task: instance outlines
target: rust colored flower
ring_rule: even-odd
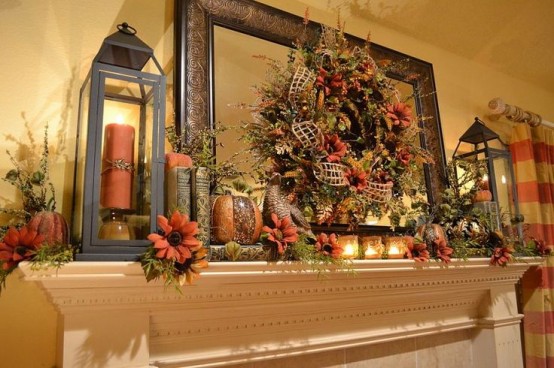
[[[342,93],[345,89],[345,83],[343,79],[342,74],[339,73],[330,75],[324,68],[319,68],[319,74],[316,78],[315,84],[318,86],[323,87],[323,89],[325,96],[329,96],[335,91],[339,90],[339,93]]]
[[[337,236],[333,233],[328,236],[324,233],[320,233],[316,240],[315,247],[317,251],[325,255],[336,259],[340,257],[344,250],[343,246],[337,242]]]
[[[263,226],[263,231],[267,233],[267,240],[276,244],[277,248],[279,254],[283,254],[287,248],[289,244],[296,242],[298,239],[297,228],[293,225],[291,219],[287,216],[280,220],[274,212],[270,215],[275,226],[273,229],[268,226]]]
[[[540,240],[536,239],[533,237],[531,237],[531,241],[535,244],[535,248],[538,254],[542,256],[550,255],[550,254],[554,253],[554,247],[552,246],[547,246],[544,241],[545,240]]]
[[[407,255],[409,259],[412,259],[417,262],[427,262],[430,258],[430,254],[425,243],[418,241],[412,237],[406,237],[407,241]]]
[[[493,253],[490,260],[490,265],[506,266],[512,259],[513,248],[503,247],[497,247],[493,249]]]
[[[26,226],[18,230],[13,227],[9,228],[3,239],[0,243],[0,260],[3,270],[7,271],[17,266],[18,263],[32,257],[35,250],[39,249],[42,245],[44,238],[43,236],[38,234],[36,230],[31,230]]]
[[[406,128],[410,126],[412,117],[412,113],[411,109],[407,104],[400,102],[393,105],[389,104],[387,107],[387,112],[386,116],[392,121],[393,126],[398,126],[401,128]]]
[[[442,239],[435,241],[437,258],[441,260],[441,261],[445,263],[449,263],[451,260],[450,256],[453,252],[452,248],[447,246],[446,241],[445,239]]]
[[[175,211],[169,220],[163,216],[159,215],[157,219],[158,225],[160,227],[162,234],[152,233],[147,238],[154,243],[154,248],[157,249],[156,257],[162,259],[172,259],[179,263],[185,263],[186,260],[192,258],[191,250],[197,250],[202,244],[195,238],[199,231],[197,222],[189,221],[188,215],[182,215],[179,211]]]
[[[403,149],[398,151],[397,150],[396,157],[400,163],[401,162],[404,166],[408,166],[412,158],[412,154],[407,149]]]
[[[346,144],[341,141],[337,134],[331,135],[325,135],[323,145],[321,146],[321,150],[326,152],[328,156],[325,158],[329,162],[340,162],[341,158],[346,155],[347,148]]]
[[[358,192],[360,192],[368,186],[367,177],[367,173],[364,171],[354,167],[348,169],[345,173],[345,177],[352,188],[353,188]]]

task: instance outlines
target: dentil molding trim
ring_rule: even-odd
[[[485,332],[492,331],[487,338],[493,345],[497,331],[510,329],[513,336],[501,344],[505,352],[494,356],[489,353],[475,360],[484,364],[497,363],[506,354],[512,359],[520,360],[519,325],[522,316],[518,313],[514,286],[528,267],[541,263],[536,259],[526,259],[503,268],[489,266],[488,259],[472,259],[465,261],[455,261],[447,266],[437,263],[419,264],[409,260],[388,260],[354,261],[350,271],[334,271],[319,273],[297,263],[233,262],[212,263],[192,286],[184,286],[181,294],[159,282],[146,283],[140,264],[128,262],[73,262],[56,271],[32,271],[27,263],[20,264],[23,279],[38,283],[62,317],[59,364],[63,366],[79,363],[73,355],[83,351],[78,338],[67,333],[76,329],[71,322],[85,315],[91,326],[82,338],[85,344],[92,331],[99,336],[110,333],[116,323],[119,329],[126,329],[123,319],[134,326],[131,335],[123,333],[122,339],[140,340],[143,354],[129,354],[118,352],[117,357],[127,356],[133,361],[124,363],[130,366],[185,367],[208,367],[349,347],[472,328]],[[95,360],[94,350],[87,357]]]

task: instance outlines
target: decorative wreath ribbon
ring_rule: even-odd
[[[101,174],[103,174],[111,170],[122,170],[132,172],[134,171],[134,164],[130,162],[127,162],[123,159],[118,159],[114,160],[104,159],[104,162],[107,164]]]

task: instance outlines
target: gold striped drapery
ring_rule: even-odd
[[[543,241],[547,247],[554,247],[554,130],[540,126],[533,129],[526,124],[518,124],[513,127],[510,148],[514,164],[520,212],[525,216],[525,222],[528,226],[527,235]],[[542,266],[531,268],[524,276],[522,281],[523,295],[524,323],[525,358],[527,368],[554,368],[554,255],[546,258]]]

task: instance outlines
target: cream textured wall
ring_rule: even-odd
[[[27,127],[40,143],[44,125],[48,122],[53,155],[52,178],[57,190],[58,207],[68,218],[70,211],[75,129],[77,118],[78,91],[92,59],[105,37],[114,32],[117,24],[126,21],[138,29],[140,38],[155,49],[155,54],[168,74],[168,83],[172,82],[173,52],[173,0],[167,0],[25,0],[1,0],[0,5],[0,44],[3,50],[0,62],[0,139],[3,143],[0,152],[0,177],[11,168],[5,149],[17,155],[21,147],[28,144]],[[514,79],[507,76],[384,27],[349,18],[346,25],[347,32],[363,37],[371,30],[372,41],[433,63],[441,118],[448,157],[452,154],[458,138],[472,122],[474,116],[487,117],[486,103],[493,97],[501,96],[507,101],[543,115],[547,120],[554,121],[553,95],[524,81]],[[0,298],[0,334],[3,338],[0,347],[0,355],[5,366],[19,366],[16,360],[25,357],[25,367],[51,367],[54,363],[56,314],[36,288],[20,281],[16,272],[8,281],[7,289]],[[298,1],[266,0],[262,2],[302,15],[308,2],[312,5],[311,19],[333,25],[336,23],[336,14],[319,9],[325,2],[320,0]],[[0,206],[17,207],[20,201],[14,188],[0,180]],[[500,130],[509,126],[498,122],[490,124],[493,129]]]
[[[20,158],[29,148],[28,131],[34,135],[39,153],[45,125],[49,123],[49,134],[51,149],[51,176],[57,192],[58,209],[68,218],[71,210],[71,188],[79,90],[93,58],[98,51],[104,38],[117,30],[116,25],[126,21],[138,30],[137,36],[154,49],[157,58],[168,75],[168,83],[172,85],[173,55],[173,0],[168,0],[1,0],[0,5],[0,46],[3,51],[0,60],[0,155],[0,177],[12,168],[5,150]],[[19,272],[15,272],[7,279],[7,287],[0,297],[0,335],[3,339],[0,345],[1,367],[52,367],[55,363],[56,314],[36,285],[21,281]],[[0,180],[0,207],[20,208],[21,201],[15,188]],[[6,223],[4,216],[0,223]]]

